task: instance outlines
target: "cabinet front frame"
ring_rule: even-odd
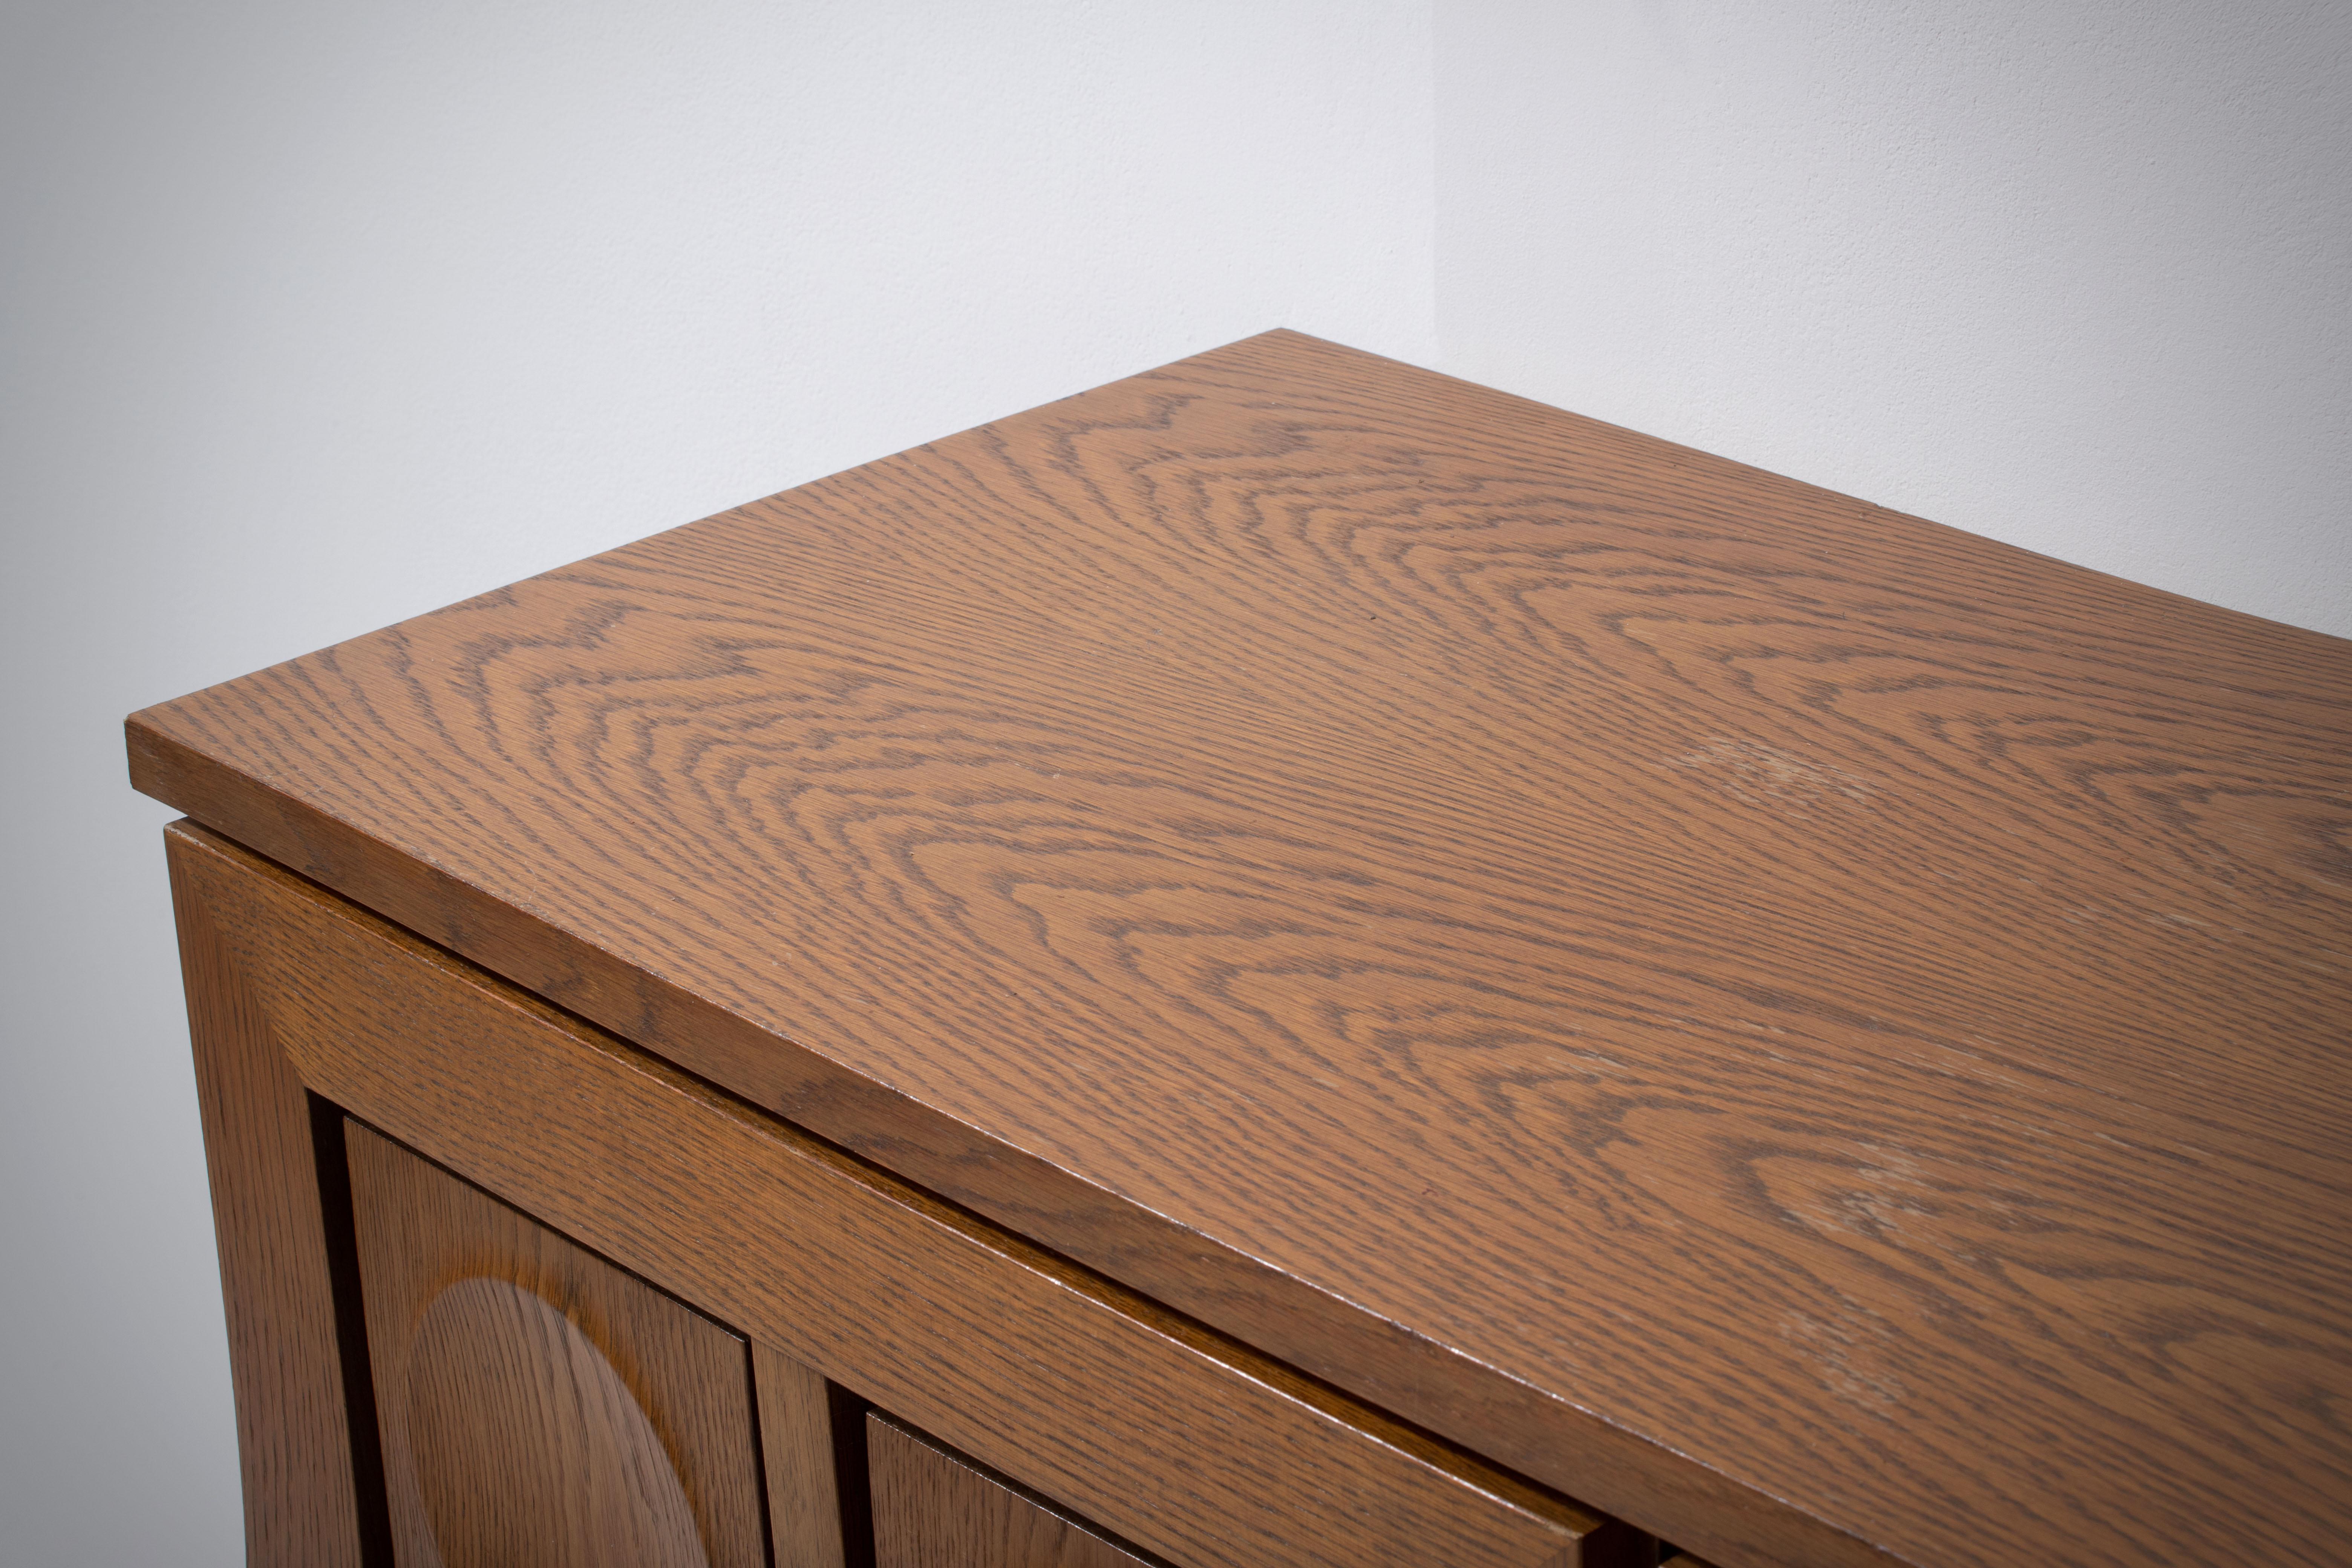
[[[167,828],[205,1109],[246,1460],[252,1562],[375,1564],[364,1455],[353,1456],[351,1302],[338,1306],[336,1225],[317,1194],[337,1180],[310,1135],[315,1097],[350,1112],[673,1295],[1151,1552],[1191,1568],[1302,1568],[1438,1560],[1528,1568],[1641,1562],[1648,1539],[1435,1442],[729,1097],[193,824]]]

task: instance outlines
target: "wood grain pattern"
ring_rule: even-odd
[[[2352,645],[2135,586],[1592,422],[1290,334],[1271,334],[833,478],[138,715],[131,737],[141,787],[676,1062],[1377,1405],[1729,1563],[2327,1561],[2351,1529],[2352,1067]]]
[[[351,1409],[309,1096],[295,1068],[284,1059],[251,984],[214,921],[209,904],[189,887],[177,852],[172,855],[173,887],[221,1270],[237,1424],[247,1563],[254,1568],[360,1568],[373,1560],[351,1439]]]
[[[537,1294],[505,1280],[474,1277],[442,1289],[415,1325],[402,1353],[408,1373],[400,1409],[407,1442],[399,1460],[411,1475],[413,1508],[401,1512],[403,1562],[430,1568],[704,1568],[709,1563],[686,1493],[646,1414],[602,1351],[567,1315]]]
[[[1147,1549],[1192,1568],[1352,1568],[1438,1561],[1501,1568],[1631,1568],[1641,1542],[1629,1532],[1433,1441],[730,1099],[197,827],[170,828],[287,1054],[313,1089],[635,1273]]]
[[[1039,1504],[990,1474],[889,1418],[876,1415],[867,1423],[878,1568],[1152,1568],[1149,1563],[1078,1522]]]
[[[873,1550],[862,1407],[821,1375],[768,1345],[754,1343],[753,1353],[775,1568],[872,1568]]]
[[[391,1517],[401,1568],[764,1568],[768,1562],[749,1350],[743,1340],[356,1122],[348,1147]]]

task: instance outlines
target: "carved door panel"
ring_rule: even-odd
[[[868,1418],[867,1432],[877,1568],[1156,1568],[1150,1561],[1118,1545],[1092,1527],[1050,1506],[967,1459],[887,1416],[877,1414]]]
[[[348,1148],[370,1353],[395,1554],[400,1568],[761,1568],[768,1561],[750,1346],[740,1337],[362,1126],[350,1123]]]

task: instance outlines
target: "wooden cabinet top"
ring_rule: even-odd
[[[2352,644],[2169,595],[1494,392],[1290,333],[1271,333],[835,476],[135,715],[130,739],[140,788],[686,1068],[1431,1432],[1654,1529],[1688,1516],[1755,1563],[2332,1562],[2352,1521]]]

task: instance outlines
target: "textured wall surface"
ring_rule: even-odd
[[[2352,6],[1721,0],[1284,0],[1175,5],[883,0],[296,5],[289,0],[21,0],[0,16],[0,468],[5,483],[9,871],[0,1047],[0,1565],[237,1562],[236,1473],[212,1240],[152,807],[121,782],[123,712],[764,492],[1271,325],[1285,324],[1464,374],[2191,595],[2352,633]]]
[[[1438,285],[1443,369],[2158,586],[2338,634],[2352,633],[2352,6],[2334,0],[2253,6],[2177,0],[1436,0]]]

